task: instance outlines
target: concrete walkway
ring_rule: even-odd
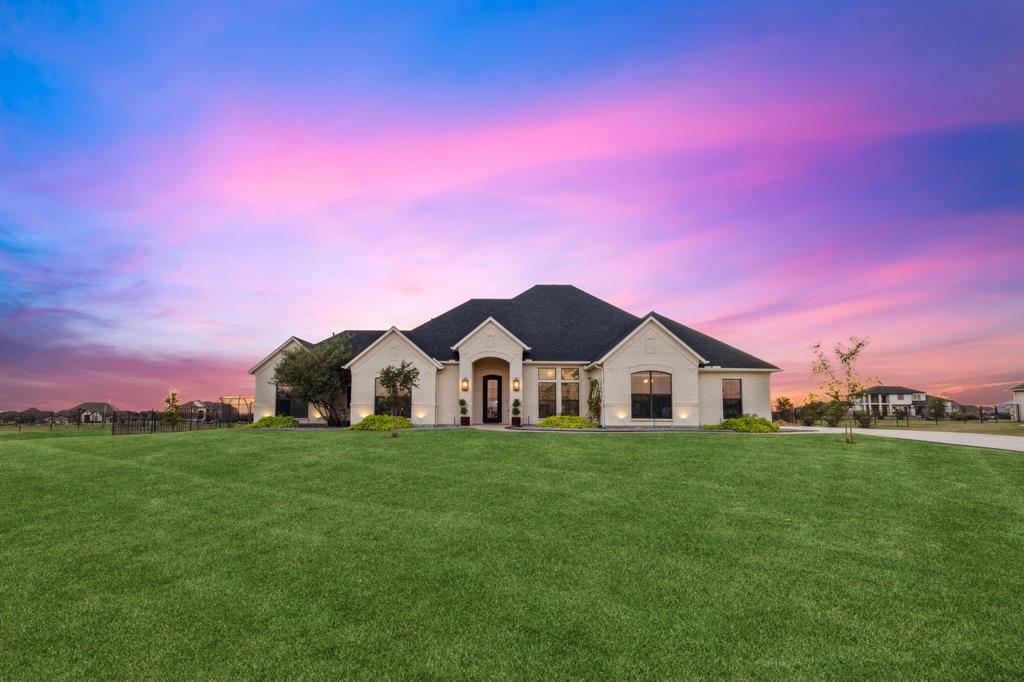
[[[868,429],[854,428],[855,434],[964,446],[1020,452],[1024,452],[1024,437],[1001,435],[948,432],[935,432],[905,429]],[[786,434],[794,435],[819,433],[834,434],[843,434],[843,428],[787,426],[777,434],[762,434],[776,437]],[[537,433],[542,431],[538,429],[511,429],[499,424],[474,424],[473,428],[481,430],[509,433]],[[610,431],[604,433],[684,433],[680,431],[645,431],[641,430],[625,431]],[[576,430],[552,429],[551,432],[564,433],[602,433],[592,430]],[[733,432],[695,430],[691,432],[698,433],[729,435]]]
[[[1003,435],[950,432],[936,432],[906,429],[868,429],[854,428],[855,435],[866,435],[964,446],[1024,452],[1024,437]],[[791,433],[830,433],[841,434],[845,431],[841,428],[821,427],[805,427],[789,426],[786,430]]]

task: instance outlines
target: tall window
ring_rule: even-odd
[[[741,417],[743,413],[742,400],[742,388],[740,379],[722,379],[723,411],[723,419],[727,419]]]
[[[547,417],[556,415],[557,383],[554,381],[538,381],[538,418],[542,419]],[[552,370],[552,378],[554,378],[554,370]],[[541,375],[543,377],[543,369]]]
[[[644,371],[631,374],[631,415],[633,419],[672,419],[672,404],[671,375],[667,373],[654,371]]]
[[[297,418],[308,418],[308,404],[302,401],[297,400],[292,397],[291,389],[289,385],[278,384],[276,388],[275,415],[280,416],[289,416]]]
[[[378,377],[375,382],[374,414],[381,415],[390,415],[390,411],[386,406],[386,401],[387,391],[381,383]],[[411,393],[407,393],[405,396],[399,411],[400,416],[411,419]]]

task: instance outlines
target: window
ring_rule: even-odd
[[[391,413],[386,406],[386,402],[387,392],[377,377],[375,383],[374,414],[381,415],[387,415]],[[405,398],[399,410],[399,415],[411,419],[411,393],[407,393],[404,397]]]
[[[904,394],[899,394],[898,396],[898,400],[900,401],[904,401],[906,399],[906,395]]]
[[[542,419],[556,414],[556,382],[543,381],[538,383],[538,418]]]
[[[743,413],[742,404],[742,388],[740,379],[722,379],[723,413],[723,419],[728,419],[741,417]]]
[[[289,416],[297,418],[308,418],[308,404],[292,398],[291,389],[289,385],[278,384],[276,388],[275,415],[280,416]]]
[[[540,367],[538,371],[538,419],[561,414],[579,416],[579,379],[580,369],[576,367]]]
[[[561,415],[579,416],[579,381],[574,382],[566,382],[561,384]]]
[[[672,404],[671,375],[667,373],[654,371],[635,372],[631,376],[631,415],[633,419],[672,419]]]

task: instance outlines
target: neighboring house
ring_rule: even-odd
[[[83,402],[67,410],[63,410],[59,414],[79,420],[83,423],[102,423],[109,422],[112,418],[114,413],[120,409],[110,403],[102,402]]]
[[[450,425],[460,422],[460,399],[467,401],[471,423],[510,423],[510,402],[519,398],[524,425],[554,414],[586,415],[590,380],[596,380],[602,392],[602,424],[644,426],[716,424],[724,418],[749,414],[771,418],[770,377],[778,367],[652,311],[639,318],[570,285],[537,285],[510,299],[472,299],[413,329],[364,330],[348,331],[354,356],[347,366],[353,375],[349,405],[352,422],[381,411],[382,391],[377,378],[382,368],[408,360],[420,370],[419,387],[413,390],[402,412],[418,425]],[[291,399],[286,387],[273,385],[273,372],[284,350],[314,347],[312,343],[292,336],[249,370],[255,378],[254,418],[277,414],[315,421],[318,417],[310,406]]]
[[[1012,394],[1015,414],[1010,416],[1018,421],[1024,421],[1024,383],[1022,383],[1009,389]]]
[[[853,411],[869,411],[876,416],[883,417],[892,416],[898,414],[902,416],[924,416],[924,410],[929,399],[933,397],[920,390],[901,386],[874,386],[864,391],[861,395],[854,399]],[[945,414],[953,414],[958,408],[960,404],[945,398]]]

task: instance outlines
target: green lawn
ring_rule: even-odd
[[[962,422],[964,421],[940,420],[937,425],[934,421],[919,419],[911,419],[909,428],[915,430],[1003,435],[1011,435],[1024,437],[1024,423],[1002,419],[997,422],[990,420],[983,423],[977,420]],[[874,428],[901,429],[908,429],[907,422],[903,419],[897,427],[894,419],[878,420]]]
[[[127,437],[0,437],[0,679],[317,677],[322,678],[877,678],[1007,679],[1024,677],[1022,597],[1024,593],[1024,458],[1015,454],[865,437],[850,447],[833,435],[613,434],[514,434],[448,430],[405,432],[396,441],[381,433],[224,431]]]

